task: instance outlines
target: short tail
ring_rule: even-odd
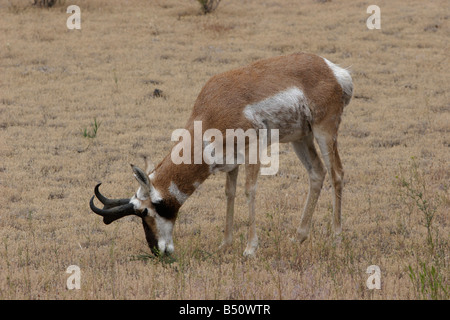
[[[341,86],[343,90],[343,96],[342,98],[344,103],[344,107],[348,105],[349,104],[353,94],[353,84],[351,75],[349,69],[345,69],[341,68],[342,79],[344,79],[340,83]]]
[[[342,89],[343,93],[342,99],[343,101],[344,107],[349,104],[353,94],[353,85],[352,78],[348,69],[343,68],[335,64],[324,58],[325,61],[333,72],[335,76],[336,79],[340,85]]]

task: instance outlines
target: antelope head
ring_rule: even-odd
[[[155,205],[152,201],[151,195],[153,187],[149,178],[149,174],[152,170],[148,164],[145,172],[136,166],[131,165],[134,175],[140,186],[134,196],[130,198],[120,199],[109,199],[100,193],[99,189],[100,183],[95,186],[94,191],[94,195],[90,201],[90,207],[93,212],[103,217],[103,221],[106,225],[125,216],[134,215],[141,217],[147,242],[152,252],[156,255],[168,253],[172,253],[174,249],[172,237],[173,225],[172,221],[166,219],[160,216],[155,209]],[[95,206],[94,201],[95,197],[104,205],[102,209]]]

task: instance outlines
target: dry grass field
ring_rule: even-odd
[[[204,16],[197,1],[155,0],[87,0],[59,1],[52,9],[34,7],[31,0],[0,1],[0,299],[449,299],[450,117],[450,13],[447,1],[321,1],[223,0],[215,11]],[[339,135],[340,152],[345,171],[343,202],[343,235],[338,240],[332,233],[331,187],[328,175],[315,212],[310,238],[301,245],[290,240],[297,228],[308,189],[308,175],[289,145],[280,145],[280,169],[277,175],[260,177],[257,196],[257,225],[260,243],[255,259],[243,258],[247,232],[247,207],[243,187],[243,174],[239,175],[233,248],[226,252],[217,251],[223,237],[225,217],[224,173],[210,177],[182,207],[174,231],[175,253],[169,258],[152,258],[139,219],[124,218],[107,226],[88,208],[95,184],[102,182],[102,193],[112,198],[131,197],[138,187],[128,163],[143,165],[142,155],[148,155],[156,164],[170,151],[172,130],[183,127],[199,91],[210,76],[265,58],[299,51],[315,53],[351,70],[355,88],[351,104],[345,108]],[[81,7],[81,30],[68,30],[66,8],[73,3]],[[381,8],[381,30],[368,30],[366,8],[373,3]],[[377,264],[381,271],[381,289],[369,290],[366,285],[368,266]],[[81,290],[67,290],[68,266],[77,264],[81,271]],[[157,88],[163,95],[153,95]],[[99,125],[94,135],[94,121]]]

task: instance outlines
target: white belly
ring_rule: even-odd
[[[311,131],[309,123],[312,119],[310,110],[307,103],[307,100],[302,90],[296,87],[291,87],[274,95],[254,104],[247,105],[243,111],[246,118],[252,122],[255,128],[260,129],[279,129],[279,142],[288,142],[297,141],[307,134]]]

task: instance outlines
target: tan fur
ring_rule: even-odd
[[[343,170],[337,150],[337,132],[344,106],[343,90],[330,68],[321,57],[311,54],[298,53],[261,60],[244,67],[214,76],[206,83],[195,102],[192,113],[185,127],[193,135],[194,121],[202,121],[202,132],[210,128],[220,129],[225,136],[225,130],[240,128],[244,131],[255,126],[242,114],[245,107],[263,100],[291,87],[296,87],[302,90],[306,97],[311,117],[308,121],[311,131],[302,133],[304,137],[294,144],[297,153],[310,174],[310,190],[298,232],[300,241],[306,239],[311,223],[311,217],[320,192],[325,173],[323,166],[316,152],[313,142],[313,136],[322,142],[320,145],[322,153],[326,155],[326,166],[330,174],[335,195],[333,202],[335,214],[334,223],[336,233],[340,233],[341,227],[340,209],[341,201]],[[211,174],[207,164],[173,164],[169,154],[156,168],[152,183],[159,191],[164,198],[177,208],[181,206],[168,192],[170,184],[173,181],[184,194],[191,195],[195,189],[194,185],[202,182]],[[253,254],[256,247],[255,214],[254,201],[259,165],[247,168],[246,191],[249,197],[250,224],[249,237],[246,253]],[[227,218],[224,245],[231,244],[232,223],[234,210],[235,182],[237,175],[237,170],[227,174]]]
[[[190,117],[185,126],[193,135],[193,121],[202,121],[202,129],[217,128],[225,134],[226,129],[242,128],[244,131],[254,126],[243,116],[242,112],[246,105],[258,102],[283,90],[292,86],[296,86],[303,90],[310,104],[314,125],[327,128],[335,127],[339,122],[343,107],[341,100],[342,94],[342,89],[334,77],[331,71],[322,58],[311,54],[298,53],[289,55],[276,57],[258,61],[247,66],[220,74],[212,77],[205,85],[198,96]],[[155,169],[157,174],[154,185],[165,191],[173,180],[182,192],[190,194],[195,190],[192,186],[195,181],[202,182],[209,176],[207,164],[197,165],[173,164],[169,153],[164,160]]]

